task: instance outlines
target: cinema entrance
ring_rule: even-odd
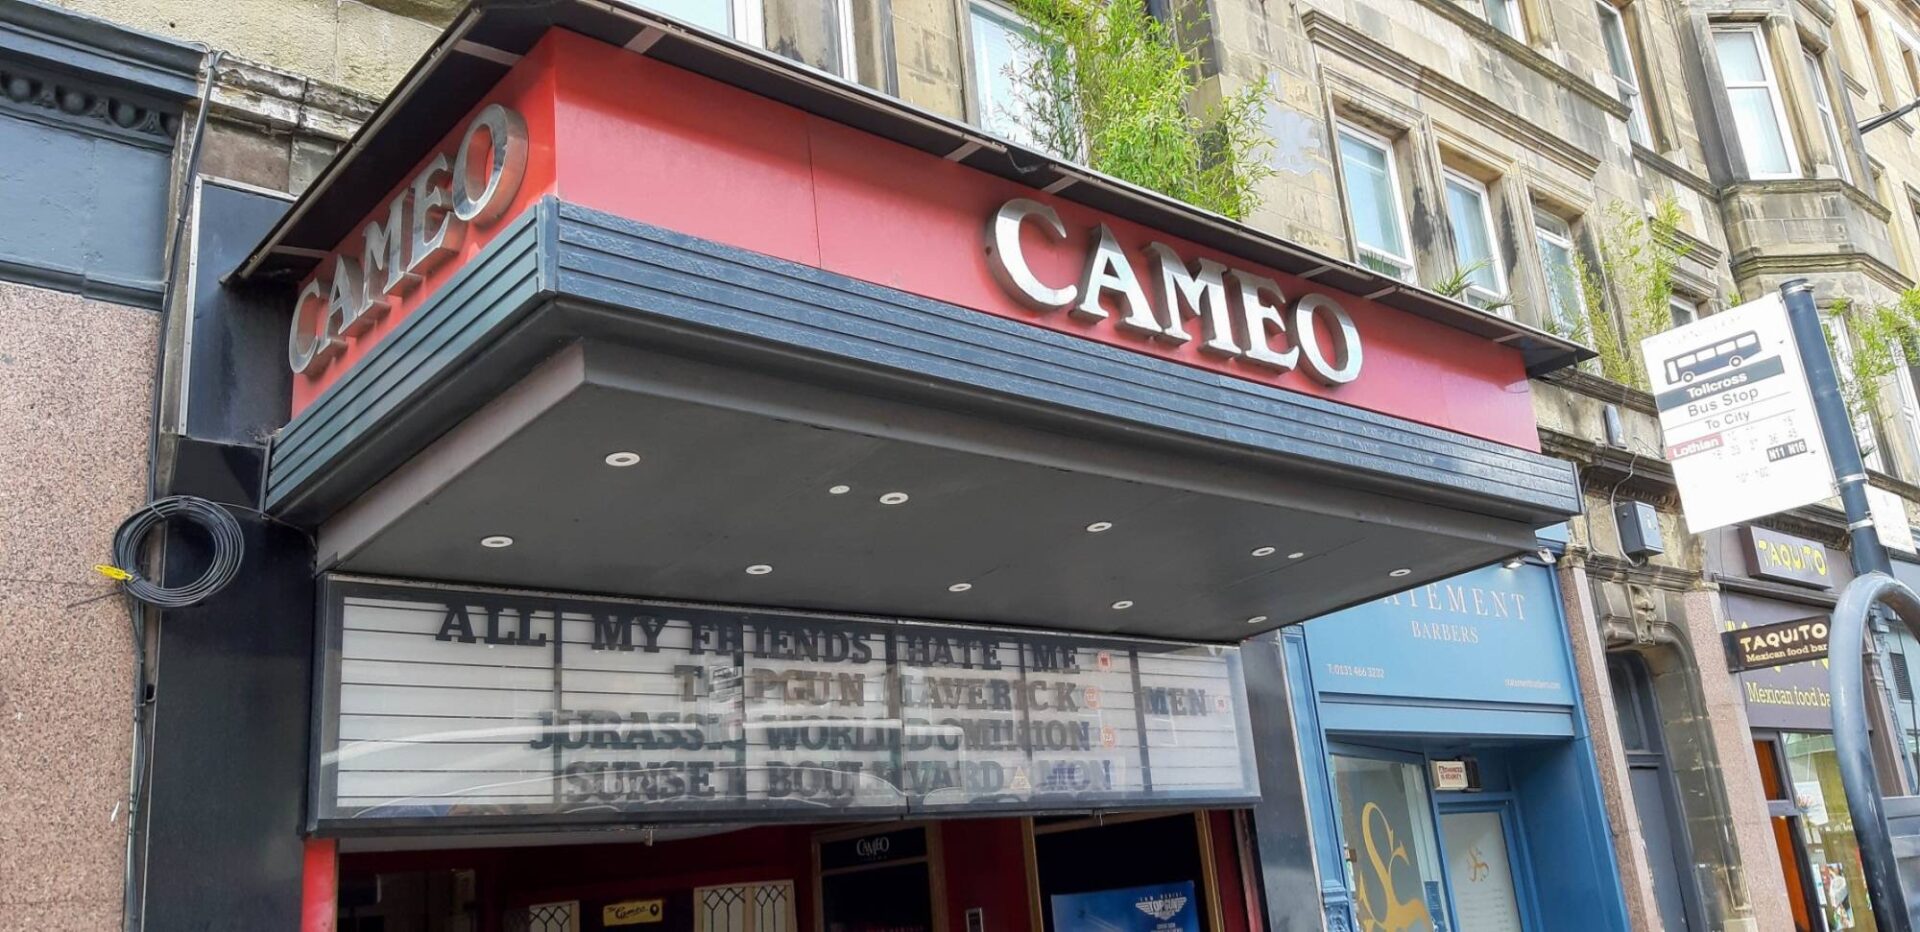
[[[444,930],[596,930],[632,927],[641,932],[764,932],[817,928],[834,932],[900,932],[1078,928],[1251,929],[1256,906],[1242,870],[1250,860],[1235,843],[1243,816],[1228,811],[1135,813],[1102,817],[991,818],[840,826],[769,826],[732,830],[684,830],[639,842],[342,855],[338,928],[342,931],[421,932]]]
[[[193,352],[178,487],[231,502],[250,535],[244,572],[214,599],[166,613],[157,648],[169,674],[156,706],[148,856],[140,896],[153,927],[360,929],[668,929],[1227,930],[1319,921],[1319,892],[1277,629],[1535,549],[1534,530],[1580,510],[1573,469],[1538,452],[1527,379],[1581,358],[1571,343],[1098,175],[660,15],[613,3],[475,2],[300,200],[290,205],[209,183],[192,222]]]

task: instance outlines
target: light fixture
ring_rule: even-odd
[[[1262,615],[1255,615],[1246,620],[1248,624],[1253,625],[1261,624],[1268,621],[1268,616]]]
[[[890,492],[884,494],[879,497],[879,503],[886,505],[895,505],[904,503],[909,500],[909,494],[902,492]]]
[[[1113,527],[1112,522],[1104,521],[1096,521],[1086,526],[1086,531],[1090,533],[1098,533],[1106,531]]]
[[[1276,548],[1269,546],[1262,546],[1256,548],[1251,551],[1251,555],[1255,557],[1264,557],[1272,555],[1276,552]]]
[[[1125,610],[1131,608],[1135,603],[1130,600],[1120,600],[1113,603],[1111,607],[1115,610]]]
[[[756,576],[770,574],[773,570],[773,566],[766,564],[755,564],[744,568],[747,574]]]
[[[844,484],[831,486],[828,490],[829,494],[836,495],[843,495],[851,492],[851,486]]]
[[[1550,566],[1556,564],[1556,558],[1554,553],[1545,547],[1536,552],[1543,564]]]
[[[965,582],[959,582],[953,584],[948,587],[948,592],[961,593],[968,591],[973,587],[971,583]]]
[[[1389,576],[1395,578],[1404,577],[1411,574],[1412,570],[1409,568],[1402,567],[1390,571]]]
[[[629,467],[637,464],[641,458],[639,454],[631,451],[619,451],[608,454],[604,459],[605,463],[610,466],[620,468]]]
[[[494,535],[483,537],[480,541],[481,546],[492,549],[500,549],[512,546],[514,542],[513,537],[502,535]]]
[[[1511,570],[1521,568],[1525,562],[1524,557],[1517,555],[1510,558],[1503,564],[1504,568]]]
[[[1303,558],[1307,555],[1305,552],[1297,551],[1288,554],[1287,557],[1290,560],[1295,560]]]

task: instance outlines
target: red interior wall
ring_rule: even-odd
[[[965,913],[969,908],[982,907],[989,932],[1032,932],[1023,825],[1020,819],[980,819],[943,822],[940,827],[947,900],[947,927],[950,932],[965,932]]]
[[[1213,857],[1216,867],[1223,929],[1227,932],[1259,932],[1258,918],[1250,915],[1243,877],[1240,850],[1235,832],[1235,817],[1233,811],[1217,810],[1207,813]]]

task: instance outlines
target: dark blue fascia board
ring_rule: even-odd
[[[107,21],[31,0],[0,0],[0,59],[29,60],[82,77],[106,80],[175,103],[195,97],[198,90],[198,73],[206,53],[204,48],[118,26]]]
[[[273,453],[266,498],[270,509],[300,520],[320,520],[502,389],[568,338],[667,341],[736,359],[744,347],[761,349],[844,378],[849,373],[943,388],[984,412],[1050,413],[1119,428],[1140,443],[1178,443],[1216,455],[1227,451],[1263,468],[1320,474],[1341,485],[1544,525],[1580,511],[1579,491],[1573,465],[1538,454],[1121,349],[549,199],[524,216],[283,431]],[[533,326],[565,315],[554,308],[594,306],[603,331]],[[465,398],[439,397],[459,374]],[[477,373],[472,363],[484,355],[498,365]],[[423,420],[418,409],[436,407],[442,414]]]

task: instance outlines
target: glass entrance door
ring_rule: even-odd
[[[1422,760],[1415,756],[1340,747],[1331,755],[1335,794],[1338,802],[1341,834],[1344,840],[1347,880],[1360,932],[1445,932],[1448,924],[1431,797]]]
[[[1523,922],[1519,891],[1521,882],[1516,874],[1511,809],[1503,803],[1486,808],[1444,808],[1440,819],[1443,844],[1455,913],[1462,932],[1526,932],[1528,926]]]

